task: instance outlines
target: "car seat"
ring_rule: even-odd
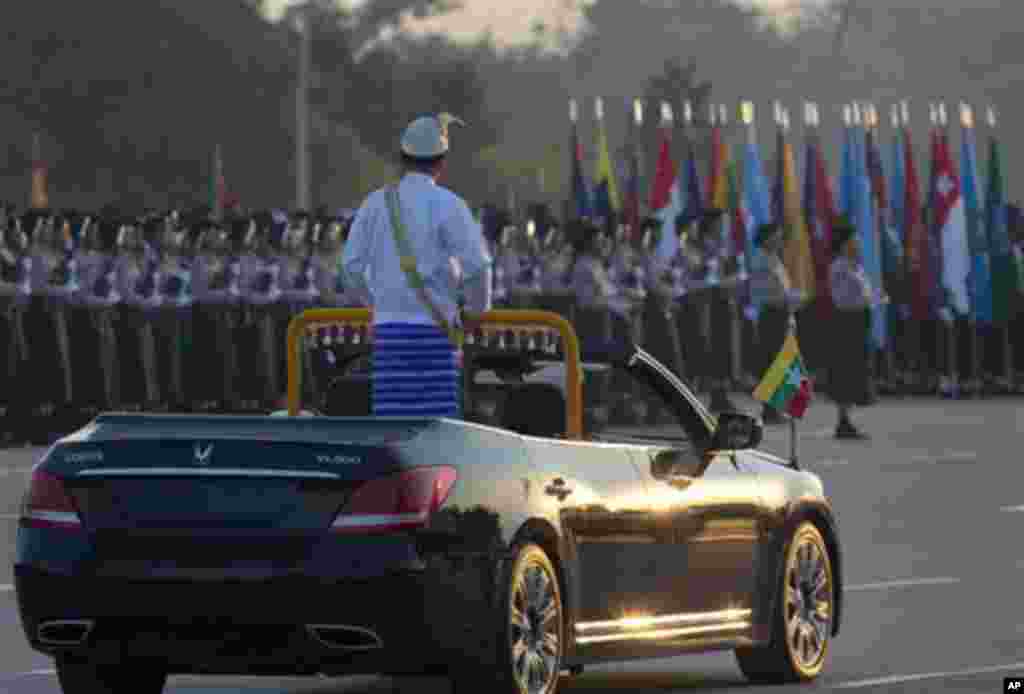
[[[518,386],[509,392],[505,400],[501,421],[501,427],[523,435],[554,438],[564,436],[566,417],[566,401],[560,389],[550,384],[542,383],[529,383]]]

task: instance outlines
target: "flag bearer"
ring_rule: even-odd
[[[461,416],[460,366],[463,330],[475,331],[480,314],[491,307],[491,259],[480,227],[463,199],[438,184],[449,150],[448,124],[460,121],[447,114],[422,117],[412,122],[403,134],[400,147],[404,174],[401,181],[371,194],[358,211],[342,258],[346,280],[366,290],[374,312],[373,411],[375,415]],[[460,283],[465,309],[460,305]]]
[[[840,410],[835,435],[836,439],[861,440],[869,437],[853,424],[849,416],[851,406],[866,401],[870,386],[872,356],[868,340],[871,323],[870,308],[873,300],[872,288],[863,264],[859,242],[853,226],[844,218],[839,218],[833,226],[832,262],[830,269],[830,285],[836,310],[829,330],[830,338],[831,372],[829,380],[832,397]]]
[[[758,360],[755,365],[755,373],[762,374],[766,373],[781,349],[789,328],[789,322],[795,308],[799,306],[799,292],[795,292],[791,287],[789,276],[781,257],[783,238],[781,225],[769,222],[758,229],[756,243],[761,252],[756,254],[751,276],[751,293],[754,303],[759,307],[757,328],[758,332]],[[782,419],[780,413],[766,403],[763,407],[763,418],[766,423],[779,423]]]

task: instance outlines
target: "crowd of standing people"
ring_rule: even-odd
[[[286,380],[285,337],[289,318],[310,306],[363,306],[366,300],[346,284],[340,264],[352,216],[268,211],[215,218],[206,210],[127,216],[112,207],[96,212],[0,209],[0,430],[7,441],[44,441],[102,410],[130,410],[175,412],[265,412],[279,406]],[[730,393],[751,390],[779,350],[794,316],[805,358],[818,386],[841,405],[837,437],[863,437],[848,415],[850,407],[872,403],[880,392],[949,393],[949,352],[957,337],[943,341],[941,326],[923,339],[917,330],[915,354],[896,349],[895,359],[872,353],[866,339],[872,295],[860,262],[854,230],[839,219],[833,230],[832,305],[825,310],[792,291],[780,256],[780,228],[768,224],[758,231],[759,258],[749,269],[723,255],[718,211],[679,225],[680,251],[669,260],[656,254],[661,223],[649,219],[637,230],[576,220],[560,224],[544,213],[520,221],[483,214],[483,226],[493,264],[493,304],[497,307],[550,309],[570,317],[584,342],[626,337],[643,345],[700,391],[709,394],[712,410],[732,409]],[[975,374],[983,392],[1013,392],[1019,382],[1006,382],[998,360],[999,338],[988,335],[993,346]],[[1000,357],[1024,366],[1019,318]],[[907,326],[893,306],[893,326]],[[341,338],[328,330],[323,339],[337,343]],[[765,420],[777,420],[777,413],[765,410]]]

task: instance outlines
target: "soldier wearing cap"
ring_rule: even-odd
[[[830,269],[830,283],[833,300],[836,310],[830,331],[831,356],[830,391],[839,411],[839,418],[835,433],[837,439],[855,440],[866,439],[867,435],[854,426],[849,416],[851,407],[868,399],[871,355],[868,340],[872,299],[872,287],[863,265],[859,243],[854,228],[844,216],[833,225],[832,263]]]
[[[401,139],[402,180],[372,193],[358,210],[343,256],[343,268],[347,282],[368,295],[373,311],[375,341],[373,363],[373,413],[379,415],[461,416],[460,365],[463,330],[473,331],[479,323],[479,314],[491,308],[491,258],[481,229],[464,200],[436,182],[443,172],[449,148],[448,125],[459,120],[447,114],[420,117],[409,125]]]

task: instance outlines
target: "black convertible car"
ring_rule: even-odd
[[[104,415],[51,448],[33,473],[21,514],[15,572],[17,598],[26,635],[34,649],[52,655],[65,693],[157,694],[171,674],[447,674],[459,691],[480,692],[482,682],[495,694],[553,694],[562,674],[611,661],[732,648],[743,672],[756,683],[811,680],[821,672],[841,619],[841,558],[835,518],[819,478],[759,450],[761,422],[739,412],[712,417],[685,384],[640,348],[627,346],[582,358],[569,324],[548,313],[492,312],[487,322],[540,325],[562,333],[561,358],[543,352],[479,357],[469,390],[491,400],[495,425],[443,419],[348,417],[268,417]],[[583,385],[597,378],[649,405],[640,422],[583,421]],[[299,411],[296,350],[303,324],[367,319],[364,311],[309,311],[293,324],[290,413]],[[329,400],[328,410],[347,406],[343,388]]]

